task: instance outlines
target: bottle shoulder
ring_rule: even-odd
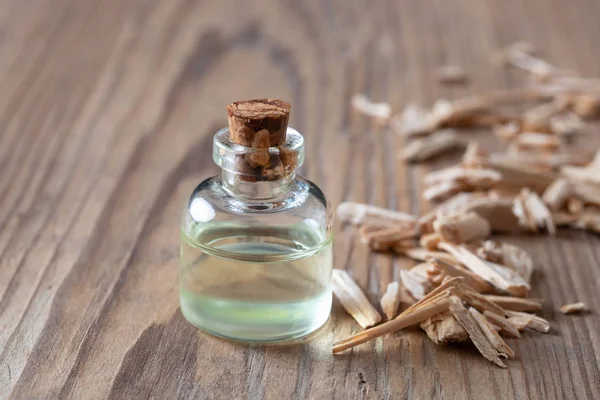
[[[321,219],[330,220],[329,206],[323,191],[312,182],[297,176],[292,183],[290,189],[284,193],[267,199],[251,199],[235,195],[224,187],[220,176],[215,176],[205,180],[198,185],[187,200],[184,213],[197,222],[206,222],[216,220],[227,220],[234,219],[241,220],[250,218],[257,219],[266,219],[274,215],[293,215],[299,218],[305,216],[312,217],[318,215]]]

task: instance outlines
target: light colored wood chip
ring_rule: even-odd
[[[518,338],[521,336],[517,327],[513,324],[506,318],[504,317],[489,311],[485,311],[484,316],[491,322],[497,326],[501,328],[500,332],[511,337]]]
[[[590,93],[588,94],[584,93],[574,97],[571,107],[573,112],[582,118],[589,119],[600,115],[600,94],[596,93]]]
[[[451,196],[463,190],[467,189],[462,183],[454,181],[447,181],[434,184],[427,188],[423,193],[423,199],[430,201],[438,201],[446,199]]]
[[[401,314],[407,314],[412,312],[433,301],[436,301],[440,298],[447,298],[450,294],[450,290],[457,287],[461,286],[465,279],[458,277],[452,278],[445,279],[443,283],[439,286],[430,291],[426,296],[412,305]]]
[[[530,289],[529,285],[520,275],[508,268],[482,259],[463,246],[458,246],[445,242],[439,244],[440,249],[444,250],[451,254],[460,262],[470,270],[484,280],[488,282],[498,289],[519,297],[525,297]]]
[[[485,295],[485,298],[490,301],[507,310],[516,311],[542,311],[542,301],[537,299],[522,298],[509,296]]]
[[[506,123],[492,126],[492,131],[494,135],[504,142],[510,142],[517,138],[517,137],[521,131],[521,127],[519,123],[515,121],[511,121]]]
[[[467,332],[471,340],[482,355],[490,361],[503,368],[506,368],[506,366],[499,357],[498,352],[481,329],[477,322],[469,311],[465,308],[460,300],[456,298],[451,298],[450,305],[450,310],[459,323]]]
[[[573,112],[568,112],[557,115],[550,118],[550,128],[552,132],[560,136],[570,136],[582,133],[586,130],[586,124],[580,116]]]
[[[585,303],[581,302],[578,302],[574,303],[566,304],[560,307],[560,311],[564,314],[580,313],[584,312],[588,312],[589,310],[588,306]]]
[[[466,73],[462,67],[455,65],[444,65],[437,68],[436,73],[439,82],[445,84],[462,84],[467,82],[468,78]]]
[[[517,272],[525,281],[529,283],[533,272],[533,261],[530,255],[523,249],[517,246],[509,244],[500,244],[489,240],[484,242],[483,242],[476,252],[478,256],[488,261],[503,265]]]
[[[381,321],[381,316],[368,300],[365,295],[359,287],[345,270],[333,269],[332,284],[333,292],[340,301],[342,305],[351,316],[358,322],[361,327],[366,328],[374,325]]]
[[[511,188],[521,190],[524,186],[529,188],[537,193],[543,193],[546,189],[556,178],[556,174],[545,172],[538,172],[522,168],[521,166],[515,166],[496,161],[487,160],[485,163],[486,168],[489,168],[497,171],[502,177],[501,181],[496,184],[495,187],[501,186],[504,188]]]
[[[410,294],[413,297],[417,300],[423,299],[430,288],[430,284],[425,277],[425,280],[420,276],[409,270],[400,269],[400,277],[403,285],[407,290]]]
[[[443,271],[446,276],[455,277],[464,277],[464,285],[465,285],[480,293],[490,293],[495,289],[491,285],[469,270],[459,265],[455,262],[449,262],[433,257],[428,259],[428,263],[438,269]]]
[[[519,219],[522,228],[535,232],[536,232],[540,229],[545,229],[552,235],[556,233],[556,229],[550,212],[547,206],[541,199],[537,193],[533,192],[527,188],[523,188],[520,195],[515,200],[513,207],[513,211]]]
[[[464,206],[470,203],[474,197],[474,193],[462,192],[453,196],[436,206],[436,207],[419,218],[417,223],[421,234],[432,233],[433,231],[433,222],[437,217],[439,215],[451,215],[464,210]]]
[[[526,328],[539,332],[544,333],[548,333],[550,329],[550,324],[544,319],[536,315],[523,312],[513,311],[509,310],[505,310],[509,321],[510,322],[517,326],[520,331],[524,330]]]
[[[517,47],[509,46],[504,53],[504,60],[507,64],[536,76],[540,79],[545,80],[558,76],[570,75],[574,75],[574,72],[556,67],[546,61],[527,52]]]
[[[521,127],[522,131],[529,132],[538,132],[551,133],[551,126],[550,122],[552,117],[557,115],[566,110],[568,106],[568,102],[555,98],[553,101],[539,105],[525,111],[522,116],[523,121]]]
[[[502,264],[504,259],[504,255],[502,250],[501,245],[491,240],[487,240],[482,242],[480,247],[476,249],[476,254],[481,258],[488,261],[494,262],[498,264]]]
[[[503,260],[500,264],[512,269],[518,273],[527,283],[529,283],[534,269],[533,260],[530,254],[526,251],[518,246],[506,243],[503,243],[501,247],[503,255]]]
[[[574,189],[572,184],[568,180],[563,178],[560,178],[556,180],[547,188],[542,197],[544,201],[550,209],[556,211],[562,208],[569,197],[570,198],[574,193]]]
[[[583,167],[569,166],[565,166],[561,168],[561,173],[565,176],[573,180],[587,182],[595,184],[600,184],[600,151],[597,151],[594,157],[591,162],[587,165]]]
[[[458,244],[476,240],[481,240],[488,237],[491,233],[491,227],[487,220],[483,218],[476,213],[472,212],[454,214],[453,216],[440,216],[434,221],[433,226],[435,231],[443,241]]]
[[[407,213],[387,209],[365,204],[353,202],[343,202],[338,205],[336,212],[338,217],[341,222],[346,222],[355,225],[359,225],[364,223],[381,224],[393,225],[402,228],[414,228],[416,221],[416,217]]]
[[[585,207],[585,205],[583,201],[578,198],[569,198],[566,202],[566,207],[569,213],[576,215],[582,213]]]
[[[464,302],[470,306],[475,308],[482,312],[488,311],[493,312],[499,315],[505,315],[505,311],[500,307],[494,303],[488,300],[482,295],[473,290],[464,284],[464,283],[456,287],[449,289],[450,292],[461,299]]]
[[[600,212],[596,211],[586,211],[574,217],[574,221],[570,223],[571,228],[586,230],[591,232],[600,233]]]
[[[428,250],[434,251],[437,249],[437,245],[441,240],[440,236],[438,233],[435,232],[431,233],[422,235],[419,241],[420,246],[425,248]]]
[[[465,190],[486,189],[491,187],[502,180],[502,174],[492,169],[482,168],[465,168],[461,166],[455,166],[431,172],[424,176],[423,182],[427,185],[433,185],[446,182],[457,182],[462,183],[467,189]]]
[[[492,232],[497,233],[506,233],[516,231],[519,227],[519,221],[512,208],[513,204],[512,200],[506,199],[494,199],[487,197],[482,198],[475,198],[464,208],[464,212],[474,212],[487,221]]]
[[[464,145],[463,141],[459,137],[458,133],[452,129],[443,129],[423,139],[416,139],[412,141],[401,151],[400,155],[403,160],[411,162],[422,162],[448,151]]]
[[[407,310],[392,320],[341,340],[334,342],[332,352],[335,354],[389,333],[394,332],[407,327],[418,324],[440,313],[448,310],[450,302],[447,294],[438,297],[434,300],[422,305],[421,307],[416,307],[411,313]]]
[[[401,253],[407,257],[417,261],[426,261],[431,258],[443,261],[447,263],[453,264],[457,264],[458,262],[452,255],[445,252],[437,251],[430,251],[426,249],[422,248],[415,248],[411,249],[406,249]]]
[[[446,311],[435,316],[421,323],[421,327],[426,333],[429,338],[437,345],[456,342],[465,342],[469,341],[469,337],[467,333],[450,312]]]
[[[413,103],[407,105],[401,114],[392,118],[390,125],[393,130],[400,135],[408,137],[428,134],[437,128],[436,123],[432,117],[430,111],[423,108]]]
[[[494,347],[498,353],[500,355],[506,358],[511,358],[515,356],[514,352],[506,343],[500,336],[490,323],[479,311],[472,307],[471,306],[468,310],[474,318],[477,323],[489,341]]]
[[[478,142],[470,141],[472,142],[468,142],[467,147],[462,157],[461,161],[461,165],[466,168],[477,168],[482,166],[482,162],[488,157],[489,153],[486,148],[482,147]]]
[[[574,192],[576,198],[582,201],[586,204],[600,206],[600,186],[592,183],[577,181],[572,181],[573,188]]]
[[[415,237],[416,233],[415,229],[398,229],[394,227],[365,233],[360,239],[365,243],[376,249],[383,249],[395,245],[395,244]]]
[[[352,97],[351,103],[353,108],[358,111],[367,116],[375,119],[382,122],[388,121],[391,115],[392,111],[390,104],[386,102],[381,102],[379,103],[373,102],[363,94],[357,94]]]
[[[558,150],[561,144],[559,137],[543,133],[533,132],[524,132],[517,136],[516,142],[518,150],[523,151],[544,151],[553,152]]]
[[[592,158],[592,153],[584,149],[562,148],[556,151],[550,152],[522,151],[510,151],[514,149],[509,145],[509,151],[501,153],[493,153],[487,158],[490,162],[528,169],[535,172],[546,173],[550,173],[555,169],[567,165],[586,165]]]
[[[396,315],[400,304],[400,300],[401,288],[399,282],[392,282],[387,285],[386,291],[382,297],[381,296],[380,304],[385,316],[389,320],[393,319]]]
[[[556,211],[551,213],[554,224],[558,227],[564,226],[568,226],[577,221],[578,217],[578,216],[572,214],[567,212],[560,211]]]

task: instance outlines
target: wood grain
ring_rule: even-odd
[[[418,213],[431,207],[419,199],[425,172],[454,162],[454,155],[423,165],[406,167],[396,156],[402,140],[349,110],[350,96],[361,91],[379,101],[390,101],[397,111],[411,99],[429,106],[435,99],[520,84],[527,78],[517,71],[494,68],[489,61],[491,51],[517,40],[531,40],[559,65],[593,76],[600,76],[600,3],[592,0],[495,0],[322,1],[60,0],[0,1],[0,337],[0,398],[72,398],[343,399],[354,398],[535,399],[596,398],[600,380],[600,268],[600,240],[583,232],[562,232],[556,237],[506,238],[532,251],[538,268],[533,280],[534,296],[546,299],[543,313],[552,323],[551,335],[528,334],[510,344],[518,354],[505,371],[494,367],[469,348],[436,347],[419,332],[407,331],[381,338],[333,358],[330,343],[359,329],[336,302],[330,322],[312,341],[292,347],[251,347],[224,342],[199,332],[184,320],[178,308],[178,227],[181,204],[198,182],[218,172],[210,157],[212,133],[226,124],[225,106],[233,100],[256,97],[281,97],[293,104],[291,125],[305,134],[308,158],[302,173],[322,187],[334,206],[347,199]],[[375,301],[407,262],[368,252],[351,232],[335,224],[335,266],[346,268]],[[436,66],[448,63],[463,65],[472,80],[468,87],[440,87],[434,79]],[[560,305],[578,300],[588,303],[593,314],[566,317],[557,311]],[[499,146],[488,133],[467,133],[494,149]],[[600,142],[593,134],[585,140],[596,148]]]

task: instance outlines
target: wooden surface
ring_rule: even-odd
[[[330,324],[311,342],[293,347],[252,348],[224,342],[202,334],[184,320],[178,308],[178,225],[182,202],[199,181],[217,172],[210,155],[212,134],[226,123],[225,106],[232,100],[264,96],[284,98],[293,104],[292,125],[306,134],[307,160],[303,174],[320,185],[335,206],[342,200],[360,201],[418,213],[430,207],[419,199],[424,172],[453,162],[454,156],[410,169],[396,158],[400,140],[349,110],[350,95],[362,91],[399,109],[411,99],[429,105],[440,96],[451,98],[475,91],[513,86],[526,80],[522,73],[492,67],[489,52],[517,40],[531,40],[559,66],[576,68],[586,75],[600,76],[600,2],[589,0],[294,1],[86,0],[3,0],[0,4],[0,372],[0,398],[144,399],[207,398],[295,399],[314,398],[574,399],[597,398],[600,385],[599,238],[579,232],[563,232],[556,238],[512,238],[533,252],[538,269],[534,277],[534,295],[547,299],[543,315],[552,322],[550,335],[526,334],[522,340],[511,342],[518,354],[505,371],[495,367],[470,348],[436,348],[420,331],[404,332],[371,342],[334,358],[330,353],[332,341],[360,329],[336,304]],[[405,262],[370,253],[336,223],[335,238],[336,266],[347,268],[375,300]],[[440,63],[463,64],[473,80],[468,88],[441,88],[432,76]],[[564,316],[556,311],[561,304],[582,299],[595,311],[588,316]],[[499,147],[486,133],[474,133],[491,146]],[[585,140],[596,146],[600,141],[592,137]]]

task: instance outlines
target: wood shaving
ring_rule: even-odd
[[[576,113],[572,112],[565,112],[551,117],[549,122],[550,126],[550,130],[554,133],[561,136],[569,136],[582,133],[586,130],[586,125],[582,118]]]
[[[573,72],[555,67],[546,61],[531,54],[518,47],[510,46],[506,50],[504,56],[504,60],[507,64],[525,71],[536,76],[540,79],[545,80],[555,76],[560,76],[573,74]]]
[[[597,93],[593,94],[589,94],[586,93],[575,96],[573,99],[571,107],[573,112],[580,117],[587,119],[597,117],[600,113],[600,94]]]
[[[447,216],[441,216],[437,218],[433,224],[435,231],[443,241],[457,244],[464,243],[474,240],[480,240],[488,237],[491,233],[491,227],[487,220],[483,218],[476,213],[471,212]]]
[[[391,106],[385,102],[377,103],[373,102],[364,95],[362,94],[357,94],[353,96],[351,103],[353,108],[367,116],[379,121],[383,122],[387,121],[390,117],[392,112]]]
[[[451,129],[444,129],[433,134],[426,138],[413,140],[401,151],[400,155],[402,159],[411,162],[421,162],[429,159],[448,151],[464,145],[462,141],[455,130]]]
[[[489,152],[478,143],[476,142],[469,142],[461,160],[461,165],[466,168],[481,168],[483,161],[489,156]]]
[[[473,193],[463,192],[453,196],[450,198],[439,204],[433,209],[418,219],[418,223],[417,224],[419,229],[422,234],[433,233],[433,221],[440,215],[451,215],[464,210],[464,206],[468,204],[472,201]]]
[[[461,183],[468,190],[472,190],[479,189],[483,190],[491,187],[503,179],[503,175],[495,170],[486,168],[466,168],[459,166],[455,166],[428,173],[424,178],[424,183],[427,185],[433,185],[450,181]]]
[[[431,233],[422,235],[419,241],[420,246],[425,248],[428,250],[435,251],[437,248],[438,243],[442,240],[439,234],[435,232]]]
[[[578,302],[574,303],[566,304],[560,307],[560,311],[564,314],[569,314],[587,312],[589,311],[589,309],[585,303],[581,302]]]
[[[459,265],[455,262],[448,262],[441,259],[432,257],[433,258],[428,258],[428,263],[443,271],[446,276],[455,277],[460,277],[464,278],[464,284],[479,293],[488,293],[492,292],[494,288],[491,285],[469,270]]]
[[[482,259],[463,246],[456,246],[449,243],[442,242],[439,246],[443,250],[447,251],[470,270],[484,280],[488,282],[498,289],[519,297],[525,297],[530,289],[529,284],[519,275],[515,272],[505,267]]]
[[[362,291],[346,271],[338,269],[333,269],[332,284],[333,292],[347,312],[358,322],[361,327],[366,328],[374,325],[381,321],[381,316],[368,300]]]
[[[436,74],[439,82],[446,84],[461,84],[467,82],[467,75],[463,68],[459,66],[455,65],[445,65],[437,68]]]
[[[584,209],[585,208],[584,203],[583,201],[577,198],[569,198],[566,203],[566,207],[569,212],[576,215],[581,213]]]
[[[373,247],[384,249],[406,240],[414,237],[416,233],[414,229],[399,229],[394,227],[372,231],[365,233],[362,237],[363,242]]]
[[[540,151],[553,152],[558,150],[561,144],[560,139],[556,136],[535,132],[526,132],[519,135],[516,140],[517,148],[521,151]]]
[[[510,142],[514,140],[518,136],[521,131],[521,127],[519,122],[514,121],[510,121],[503,124],[499,124],[492,126],[492,132],[501,140],[505,142]]]
[[[496,304],[506,310],[527,312],[525,311],[542,311],[542,303],[540,300],[532,299],[528,299],[516,297],[506,296],[489,295],[485,295],[486,299]]]
[[[485,311],[484,316],[491,322],[497,326],[501,328],[500,332],[508,335],[515,338],[520,338],[521,336],[517,327],[513,324],[506,318],[504,317],[489,311]]]
[[[574,194],[574,189],[572,184],[568,180],[563,178],[560,178],[556,180],[547,188],[542,197],[544,201],[550,209],[555,211],[561,209],[569,198]]]
[[[401,254],[405,256],[414,260],[421,261],[427,261],[432,258],[446,262],[452,264],[457,263],[457,260],[451,255],[445,252],[435,251],[430,251],[426,249],[422,248],[415,248],[411,249],[405,249]]]
[[[366,223],[377,223],[389,226],[391,225],[410,228],[415,227],[416,219],[413,215],[401,212],[364,204],[352,202],[341,202],[337,208],[337,215],[339,220],[343,223],[349,223],[355,225]]]
[[[408,270],[400,270],[400,277],[403,285],[413,298],[417,300],[421,300],[429,290],[430,286],[429,282],[413,272]]]
[[[427,110],[413,103],[406,106],[402,113],[398,116],[393,117],[390,125],[395,132],[403,136],[409,137],[428,134],[435,130],[437,126],[431,115],[429,110]]]
[[[489,168],[496,171],[501,174],[502,179],[495,187],[511,188],[519,191],[523,188],[527,188],[537,193],[543,193],[546,189],[556,178],[556,174],[545,172],[540,172],[524,169],[522,167],[491,160],[487,160],[485,163],[486,168]]]
[[[468,332],[461,326],[452,314],[448,310],[435,316],[421,323],[421,327],[426,333],[429,338],[437,345],[450,343],[465,342],[469,340]]]
[[[517,246],[505,243],[501,244],[489,240],[484,242],[483,242],[476,252],[478,256],[488,261],[503,265],[517,272],[525,281],[529,283],[533,272],[533,261],[530,255],[524,250]]]
[[[492,153],[489,157],[490,162],[519,167],[542,173],[552,173],[556,168],[568,165],[583,165],[587,163],[591,160],[591,155],[588,151],[580,149],[564,149],[560,149],[552,152],[522,151],[499,153]]]
[[[552,235],[556,233],[556,229],[550,212],[546,205],[536,193],[531,191],[527,188],[524,188],[519,196],[515,200],[513,206],[513,211],[518,218],[522,228],[534,232],[545,229]]]
[[[397,282],[392,282],[387,285],[386,291],[382,297],[381,296],[380,304],[385,316],[389,320],[393,319],[396,315],[400,304],[400,299],[401,295],[400,284]]]
[[[499,355],[507,358],[511,358],[515,356],[514,352],[505,342],[500,336],[490,323],[476,308],[470,307],[468,310],[474,318],[477,323],[489,341],[497,351]]]
[[[550,324],[544,319],[535,315],[523,312],[514,311],[506,310],[509,322],[513,323],[517,328],[521,331],[527,328],[541,333],[548,333],[550,329]]]
[[[477,322],[472,315],[463,305],[461,301],[452,297],[450,305],[450,310],[459,323],[467,332],[470,338],[476,347],[483,356],[490,361],[503,368],[507,368],[500,358],[498,352],[482,330]]]
[[[389,333],[414,325],[418,324],[444,311],[448,310],[450,303],[447,294],[435,292],[431,292],[431,297],[422,298],[421,302],[416,303],[410,308],[406,310],[394,319],[344,339],[334,342],[332,352],[335,354]],[[442,294],[434,299],[430,298],[438,294]]]
[[[442,182],[432,185],[425,190],[423,194],[423,198],[429,201],[437,201],[446,199],[451,196],[463,190],[465,190],[468,188],[460,182],[452,181],[447,182]]]
[[[528,283],[530,282],[534,269],[533,259],[530,254],[523,249],[515,245],[504,243],[501,246],[503,256],[501,264],[515,271]]]

